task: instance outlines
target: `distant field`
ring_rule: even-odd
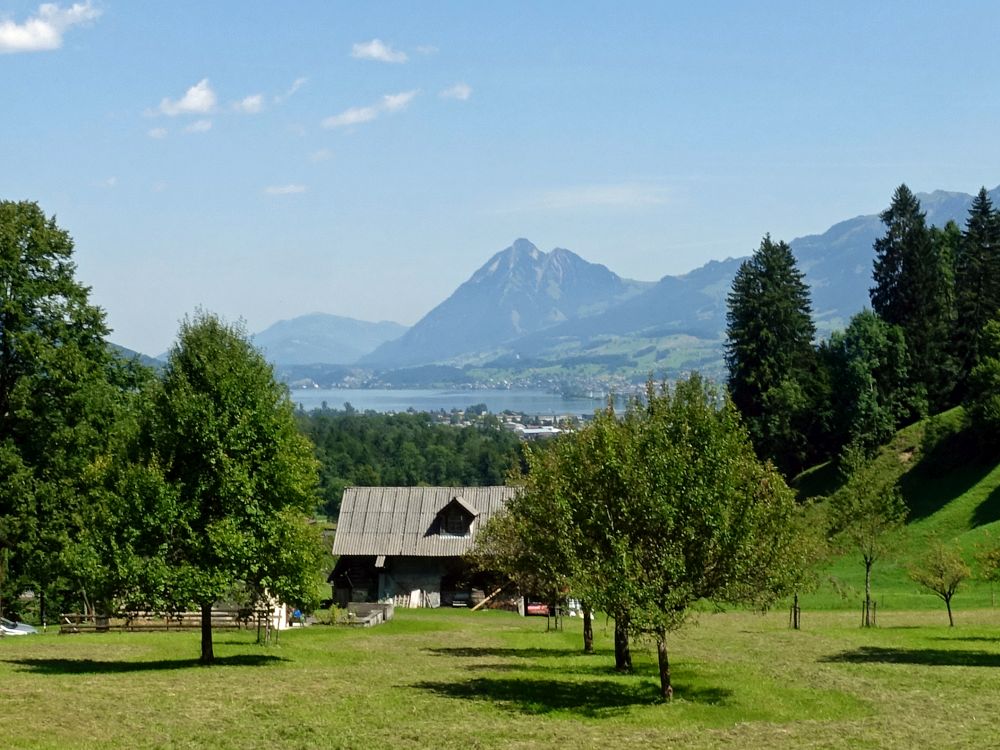
[[[565,632],[545,632],[545,621],[501,613],[471,613],[465,610],[401,611],[394,622],[371,630],[353,630],[319,626],[282,633],[278,646],[257,647],[248,633],[218,635],[219,666],[197,667],[198,633],[118,634],[11,638],[0,641],[0,734],[9,748],[124,747],[136,748],[417,747],[447,748],[620,747],[874,747],[883,748],[995,746],[1000,701],[1000,614],[989,609],[962,613],[959,628],[949,631],[934,611],[885,613],[879,630],[861,630],[851,612],[806,614],[804,631],[788,631],[784,612],[705,614],[671,640],[676,698],[670,706],[657,703],[653,653],[636,650],[637,675],[614,674],[609,625],[597,622],[598,655],[580,655],[579,620],[568,620]]]

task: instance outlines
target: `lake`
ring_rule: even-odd
[[[413,389],[310,389],[291,389],[291,397],[294,403],[299,404],[307,411],[322,408],[324,401],[330,409],[343,409],[346,401],[359,411],[373,410],[379,412],[404,412],[411,408],[416,411],[433,411],[459,409],[482,403],[494,414],[507,410],[533,415],[590,415],[604,404],[604,398],[590,399],[578,397],[565,398],[558,394],[529,390],[435,390]]]

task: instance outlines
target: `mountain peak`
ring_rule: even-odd
[[[517,238],[507,250],[517,254],[526,254],[533,258],[537,258],[542,255],[545,255],[531,242],[524,238]]]
[[[431,311],[404,336],[381,347],[366,358],[366,363],[408,365],[438,361],[475,351],[492,349],[516,337],[569,320],[599,312],[636,292],[636,282],[625,281],[602,265],[590,263],[565,248],[544,253],[527,239],[519,238],[509,247],[495,254],[446,300]]]

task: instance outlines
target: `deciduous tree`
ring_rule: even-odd
[[[645,400],[631,404],[624,415],[616,415],[611,405],[583,429],[560,440],[542,462],[532,463],[521,502],[551,508],[549,534],[559,534],[571,571],[571,587],[635,632],[657,640],[663,698],[673,695],[666,635],[682,625],[692,605],[700,599],[763,603],[791,588],[796,507],[790,490],[771,465],[759,462],[734,406],[695,375],[671,388],[649,385]]]
[[[890,325],[868,310],[855,314],[846,331],[834,333],[823,349],[823,357],[829,364],[832,379],[836,384],[838,407],[833,422],[837,449],[851,443],[869,452],[881,445],[907,420],[923,413],[927,409],[922,388],[915,388],[910,380],[909,357],[902,330],[897,326]]]
[[[214,657],[211,630],[212,605],[238,584],[260,597],[273,596],[288,602],[310,601],[314,594],[319,556],[318,535],[307,528],[306,515],[316,507],[317,468],[310,443],[298,432],[286,388],[275,380],[271,367],[250,343],[244,330],[203,312],[182,324],[177,342],[171,350],[160,389],[154,395],[149,428],[147,466],[160,470],[167,486],[155,494],[160,498],[152,517],[162,519],[156,545],[170,569],[168,590],[148,593],[176,603],[193,601],[202,611],[202,663],[210,663]],[[138,491],[134,497],[150,502],[149,497]]]
[[[88,288],[76,281],[72,238],[34,203],[0,201],[0,546],[9,556],[9,569],[4,586],[9,595],[31,587],[41,597],[43,613],[48,595],[79,589],[71,568],[66,567],[63,552],[80,529],[81,509],[93,500],[90,468],[104,451],[117,406],[117,366],[104,341],[107,331],[102,310],[90,303]]]
[[[965,400],[965,406],[972,425],[982,438],[984,444],[996,448],[1000,440],[997,436],[1000,432],[1000,320],[993,319],[987,322],[978,338],[979,361],[970,373]]]
[[[831,530],[844,546],[859,553],[865,570],[864,626],[875,626],[875,616],[872,606],[872,568],[890,549],[906,518],[907,510],[898,487],[881,473],[873,462],[869,461],[858,447],[850,447],[842,460],[842,466],[847,478],[845,485],[832,497],[830,510]]]
[[[940,598],[946,605],[950,627],[955,627],[951,604],[953,597],[962,583],[971,576],[971,571],[957,549],[938,542],[933,544],[919,562],[911,566],[908,572],[912,580],[929,590]]]

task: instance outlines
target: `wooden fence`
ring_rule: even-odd
[[[199,630],[201,626],[201,611],[186,611],[166,614],[148,612],[120,613],[110,616],[88,615],[76,613],[60,614],[60,633],[104,632],[115,631],[168,631]],[[232,609],[213,609],[211,615],[212,629],[228,630],[257,628],[260,623],[268,620],[273,614],[268,610]]]

